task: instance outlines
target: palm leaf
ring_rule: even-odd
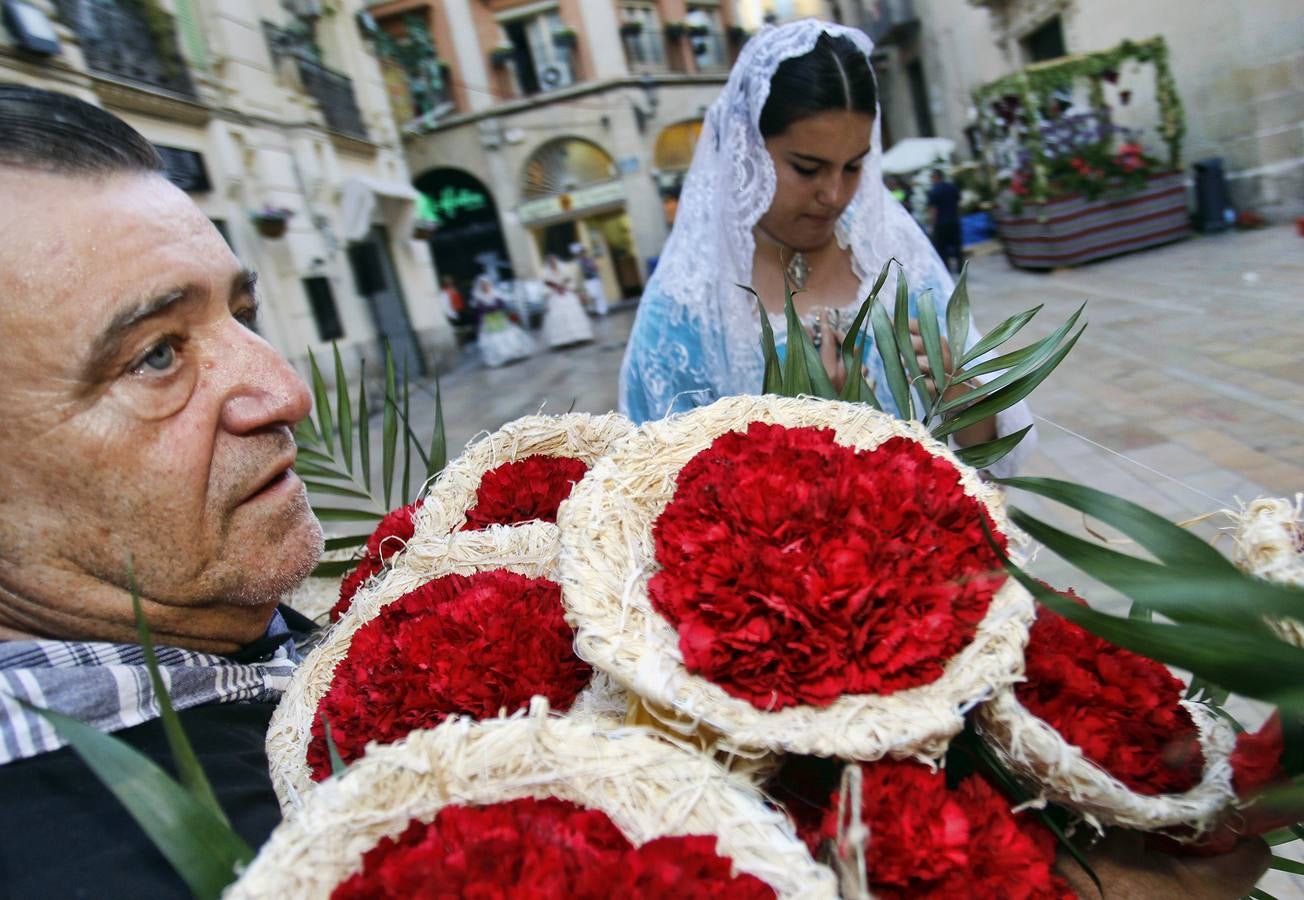
[[[987,468],[1006,456],[1034,427],[1030,425],[1022,429],[1000,438],[956,450],[956,456],[964,463],[975,468]]]
[[[353,470],[353,461],[352,442],[353,430],[352,413],[348,393],[348,384],[338,346],[334,341],[332,347],[334,360],[336,383],[336,401],[337,431],[340,440],[341,454],[347,471],[351,474]]]
[[[933,388],[928,388],[928,379],[921,377],[918,383],[922,394],[929,399],[929,411],[925,418],[931,418],[932,412],[942,397],[946,385],[942,345],[938,319],[931,293],[926,290],[918,299],[918,319],[920,333],[934,384]]]
[[[317,417],[317,427],[323,443],[330,453],[334,452],[332,416],[328,395],[327,386],[316,361],[315,356],[310,349],[309,356],[311,379],[311,388],[314,399],[314,405]]]
[[[965,351],[971,320],[970,305],[967,293],[967,280],[968,262],[966,261],[946,306],[947,334],[953,365],[958,369]]]
[[[914,413],[911,395],[893,327],[885,308],[881,302],[875,301],[870,312],[870,320],[876,346],[882,360],[889,389],[900,416],[904,419],[914,419]]]
[[[442,405],[441,387],[437,376],[435,382],[435,410],[434,423],[429,452],[426,461],[426,480],[428,481],[444,469],[447,463],[447,446]]]
[[[957,367],[962,367],[1004,343],[1021,329],[1043,308],[1044,304],[1010,317],[1003,321],[978,341],[956,363]]]

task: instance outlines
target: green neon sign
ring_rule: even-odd
[[[457,188],[447,185],[435,197],[422,192],[418,200],[418,211],[421,217],[431,219],[441,224],[446,224],[457,217],[460,213],[478,211],[488,207],[488,198],[483,193],[466,188]]]

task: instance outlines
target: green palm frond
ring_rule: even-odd
[[[329,538],[327,550],[345,550],[363,545],[374,525],[397,504],[412,501],[412,476],[415,472],[427,482],[443,469],[447,456],[442,406],[437,378],[434,385],[434,427],[428,443],[424,445],[411,426],[411,386],[405,370],[400,380],[390,348],[386,344],[384,362],[384,391],[380,425],[380,473],[373,473],[371,411],[365,386],[365,363],[358,379],[355,408],[338,346],[332,348],[335,385],[332,393],[313,354],[309,354],[311,389],[315,405],[314,418],[305,420],[295,430],[298,453],[294,469],[305,482],[314,512],[322,522],[367,522],[368,531]],[[337,577],[353,567],[348,562],[330,561],[321,563],[313,574],[322,577]]]

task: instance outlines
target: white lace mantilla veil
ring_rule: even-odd
[[[759,121],[776,68],[784,61],[811,52],[821,34],[848,38],[869,58],[874,45],[864,32],[812,19],[762,28],[745,44],[721,94],[708,111],[683,188],[673,229],[653,274],[660,291],[672,305],[671,319],[692,322],[702,336],[702,371],[716,396],[759,392],[763,371],[759,340],[759,315],[753,297],[735,285],[750,284],[754,244],[753,227],[771,204],[777,182],[774,167],[760,134]],[[924,233],[901,205],[892,199],[883,182],[880,116],[876,105],[870,150],[857,193],[837,224],[836,239],[852,253],[853,270],[861,282],[861,291],[849,304],[862,302],[885,261],[899,259],[912,286],[930,283],[945,294],[937,299],[944,304],[953,287],[953,280]],[[883,296],[892,297],[896,279],[894,266]]]

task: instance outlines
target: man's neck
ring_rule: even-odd
[[[22,640],[37,639],[138,643],[131,592],[85,575],[57,571],[16,579],[13,572],[0,570],[0,640]],[[179,606],[141,596],[140,609],[156,643],[217,654],[234,652],[262,635],[276,610],[276,599],[261,603],[219,602]]]

